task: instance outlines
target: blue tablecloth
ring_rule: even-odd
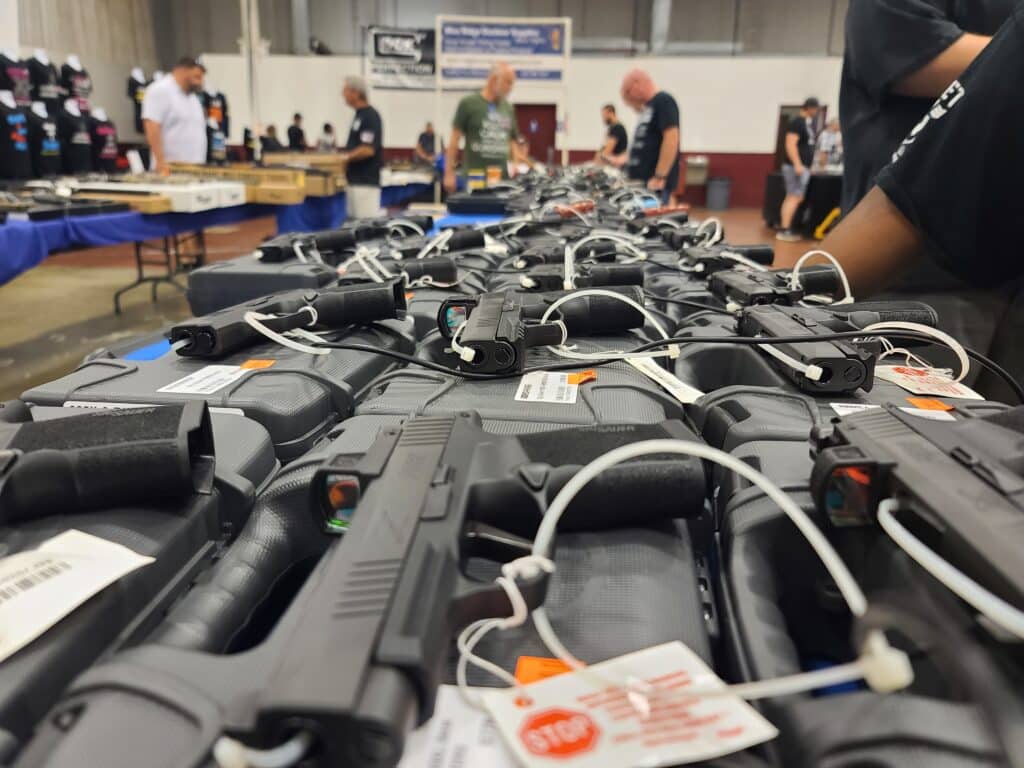
[[[435,220],[434,227],[430,234],[436,234],[445,228],[461,226],[472,226],[484,224],[491,224],[501,221],[506,217],[502,215],[474,214],[448,214],[447,216]]]
[[[24,221],[9,221],[0,227],[0,284],[6,283],[22,272],[35,266],[53,252],[73,248],[103,246],[154,239],[220,225],[235,223],[250,218],[272,215],[276,207],[260,205],[243,205],[193,214],[175,213],[148,215],[132,212],[73,217],[40,222]]]

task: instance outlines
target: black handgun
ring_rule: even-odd
[[[523,371],[527,351],[529,347],[560,344],[565,338],[562,327],[555,321],[544,323],[528,319],[524,314],[521,294],[511,289],[502,292],[445,301],[440,307],[437,320],[439,330],[452,339],[458,330],[458,341],[461,346],[459,369],[483,373],[505,374]]]
[[[770,266],[774,260],[774,248],[769,245],[747,245],[741,246],[716,245],[712,246],[686,246],[681,251],[684,265],[691,267],[696,274],[707,276],[721,271],[734,269],[742,265]]]
[[[390,241],[388,245],[388,252],[395,258],[413,258],[425,247],[436,240],[439,244],[430,250],[429,254],[440,254],[456,252],[470,249],[483,248],[486,244],[486,238],[483,231],[472,228],[456,228],[447,230],[435,237],[421,236],[412,236]],[[451,233],[443,243],[437,239],[441,236]]]
[[[791,280],[792,269],[761,270],[735,269],[713,273],[708,280],[709,291],[728,306],[743,307],[762,304],[776,304],[791,305],[796,304],[812,293],[833,296],[842,288],[838,271],[833,266],[819,266],[815,265],[800,270],[799,285],[794,285]]]
[[[873,524],[879,501],[891,497],[899,501],[898,520],[934,551],[978,583],[1014,605],[1024,604],[1024,570],[1019,566],[1024,545],[1024,452],[1023,407],[979,417],[950,406],[951,422],[926,419],[891,405],[838,418],[812,432],[812,445],[817,455],[810,485],[819,508],[837,527]]]
[[[252,312],[271,317],[260,321],[270,330],[281,333],[300,328],[337,329],[346,326],[400,318],[406,309],[405,289],[401,278],[382,283],[358,283],[317,290],[300,289],[278,293],[221,310],[206,316],[186,321],[172,327],[168,335],[172,343],[187,342],[176,351],[186,357],[219,358],[245,348],[266,338],[245,320],[246,313]]]
[[[674,228],[662,228],[662,239],[672,250],[681,251],[685,248],[701,244],[707,240],[707,229],[701,230],[701,224],[688,223]],[[724,238],[724,229],[720,231]]]
[[[612,286],[640,286],[644,284],[645,272],[643,264],[638,262],[634,264],[576,264],[573,284],[577,288]],[[528,269],[521,279],[520,285],[524,290],[551,291],[563,289],[565,283],[564,266],[556,264],[546,264]]]
[[[512,264],[515,269],[526,269],[540,265],[563,264],[565,257],[565,245],[557,242],[530,246],[518,254]],[[618,244],[610,240],[604,240],[585,244],[575,255],[577,263],[582,261],[603,262],[613,262],[620,248]]]
[[[774,366],[801,390],[814,394],[843,393],[863,389],[869,392],[873,385],[874,369],[881,346],[877,338],[867,336],[862,340],[809,340],[793,343],[764,345],[761,349],[767,355]],[[737,321],[739,335],[754,338],[800,337],[860,330],[857,326],[825,309],[769,305],[748,307],[740,312]]]
[[[528,554],[548,504],[582,466],[612,448],[650,439],[695,439],[681,423],[605,425],[510,437],[485,432],[477,414],[417,418],[383,430],[365,454],[330,456],[307,481],[310,501],[302,518],[291,508],[280,512],[304,520],[330,542],[318,564],[264,640],[246,651],[217,655],[151,643],[136,646],[91,669],[72,686],[22,754],[21,766],[136,768],[139,756],[107,736],[116,727],[146,736],[134,741],[167,755],[167,765],[184,768],[207,764],[213,743],[225,732],[250,745],[269,749],[301,732],[312,736],[304,764],[327,767],[393,768],[401,757],[407,732],[430,718],[456,633],[476,620],[510,616],[513,608],[505,591],[493,582],[470,579],[465,568],[472,558],[503,564]],[[592,531],[641,526],[702,514],[706,481],[700,460],[650,456],[610,468],[583,488],[560,520],[558,531]],[[514,579],[529,609],[541,606],[546,596],[548,577],[544,572]],[[239,574],[214,568],[206,577],[229,593]],[[285,506],[285,495],[272,503]]]
[[[360,242],[382,236],[385,232],[378,233],[369,229],[334,229],[317,232],[283,234],[261,244],[257,249],[258,258],[263,262],[274,263],[297,259],[330,263],[336,266],[340,258],[339,254],[355,248]]]
[[[51,421],[14,423],[0,420],[0,525],[51,515],[64,515],[123,505],[211,492],[214,474],[214,451],[212,429],[206,402],[192,401],[179,405],[111,411],[94,411]]]

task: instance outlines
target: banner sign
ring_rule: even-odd
[[[463,17],[441,16],[438,20],[440,42],[438,59],[441,87],[477,87],[485,80],[491,67],[498,61],[506,61],[516,70],[517,78],[539,84],[564,85],[570,50],[570,20],[565,18],[543,19],[507,19],[483,17]]]
[[[403,29],[379,27],[368,27],[366,43],[367,77],[372,87],[400,89],[433,89],[435,85],[435,29]]]

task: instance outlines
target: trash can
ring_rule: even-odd
[[[729,209],[731,188],[732,180],[727,177],[713,177],[708,180],[707,189],[706,207],[710,210],[715,211],[720,211]]]

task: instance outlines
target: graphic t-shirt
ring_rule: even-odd
[[[60,175],[62,171],[62,154],[56,120],[51,117],[44,118],[31,111],[27,112],[29,144],[33,174],[37,177],[48,177]]]
[[[347,179],[349,184],[358,185],[379,186],[382,161],[382,123],[379,113],[370,105],[357,109],[353,120],[345,149],[350,151],[362,145],[371,145],[374,149],[374,153],[371,157],[354,162],[350,160],[347,165]]]
[[[88,122],[92,146],[92,150],[94,169],[107,173],[113,173],[117,171],[118,143],[117,130],[115,124],[108,119],[102,121],[91,117]]]
[[[7,90],[12,92],[16,103],[21,107],[26,107],[30,105],[32,100],[32,91],[29,70],[26,62],[9,59],[5,54],[0,54],[0,90]]]
[[[64,172],[70,174],[77,174],[90,172],[94,170],[93,162],[92,141],[87,118],[83,116],[76,116],[62,109],[57,118],[58,136],[62,144],[62,155]]]
[[[636,180],[647,181],[654,177],[665,131],[673,127],[679,127],[680,122],[678,105],[672,96],[663,91],[656,94],[645,106],[639,117],[627,167],[629,177]],[[666,180],[666,189],[673,190],[677,187],[679,172],[679,159],[677,154]]]
[[[45,104],[50,115],[56,114],[59,110],[65,96],[63,88],[60,82],[60,76],[55,66],[51,62],[44,63],[32,57],[28,62],[31,87],[31,101],[40,101]]]
[[[216,121],[220,129],[226,136],[229,135],[229,118],[228,103],[224,94],[219,92],[204,92],[199,95],[204,109],[205,116]]]
[[[142,115],[142,106],[146,89],[149,83],[135,79],[133,76],[129,76],[127,83],[127,97],[132,100],[133,106],[134,125],[137,132],[144,133],[144,125]]]
[[[460,101],[452,125],[465,136],[465,145],[463,167],[465,173],[484,173],[488,167],[499,166],[506,177],[510,142],[519,136],[512,104],[503,100],[497,103],[488,102],[479,92],[466,96]]]
[[[207,163],[224,165],[227,161],[227,144],[224,132],[218,127],[208,124],[207,129]]]
[[[27,179],[32,177],[32,168],[29,150],[27,119],[25,112],[21,108],[11,109],[5,105],[0,104],[0,160],[0,179]]]
[[[69,97],[74,99],[78,102],[80,110],[85,114],[91,109],[89,100],[93,89],[93,84],[86,69],[77,70],[65,63],[61,69],[61,75],[62,83]]]

